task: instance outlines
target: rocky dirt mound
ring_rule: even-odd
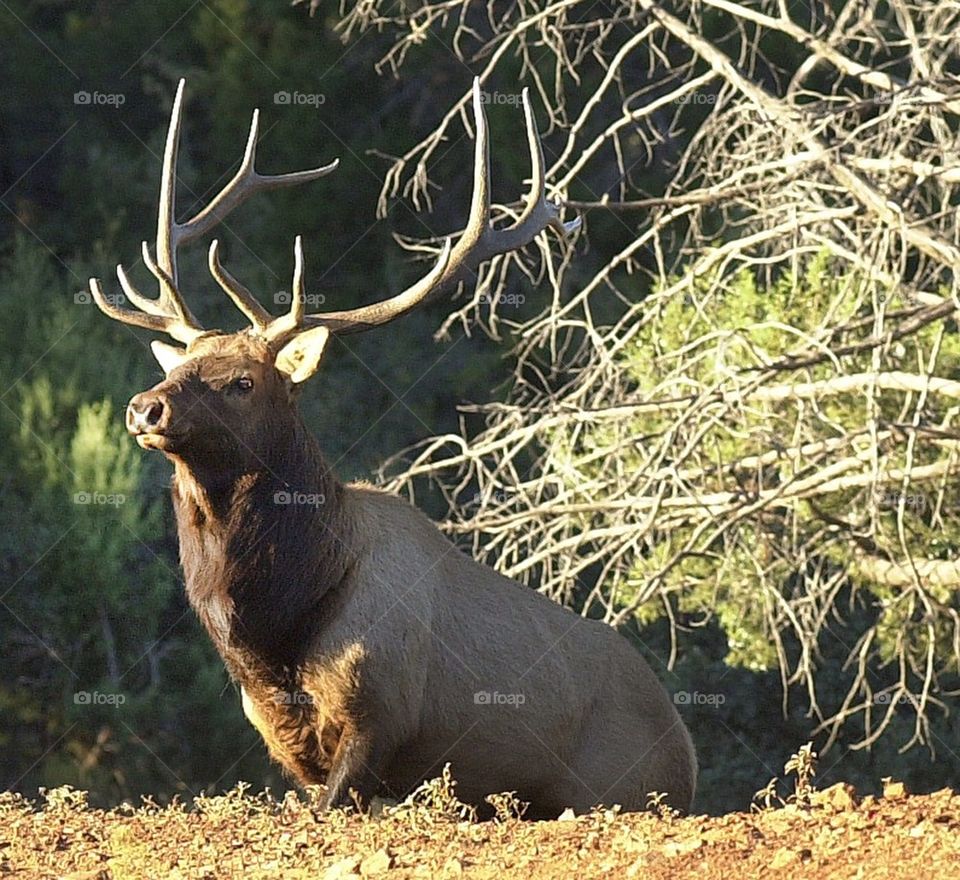
[[[303,878],[497,878],[518,877],[533,880],[603,877],[671,878],[692,877],[731,880],[756,877],[821,878],[960,878],[960,795],[947,790],[932,795],[908,796],[898,784],[887,784],[883,797],[858,799],[842,784],[786,805],[716,818],[642,814],[620,815],[610,810],[538,824],[514,819],[515,805],[508,797],[501,802],[499,821],[472,822],[454,798],[436,798],[385,809],[379,818],[340,813],[321,817],[311,805],[291,793],[280,802],[265,794],[253,798],[240,789],[218,798],[197,798],[191,808],[145,806],[105,811],[88,808],[84,794],[63,788],[48,792],[38,804],[10,794],[0,795],[0,877],[35,878]]]

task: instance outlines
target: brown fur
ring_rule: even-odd
[[[188,360],[171,370],[166,380],[130,403],[141,407],[160,401],[165,413],[155,432],[137,437],[145,448],[160,448],[175,464],[173,495],[189,599],[242,690],[244,711],[263,737],[271,754],[299,783],[327,783],[327,805],[349,804],[352,790],[364,801],[379,793],[399,798],[450,761],[461,799],[480,804],[488,793],[510,790],[531,803],[530,816],[554,816],[568,806],[582,811],[601,803],[643,810],[652,791],[668,792],[670,803],[686,810],[693,796],[697,766],[688,732],[652,670],[624,639],[604,624],[586,620],[466,557],[419,511],[397,498],[364,484],[341,485],[330,471],[296,411],[294,386],[275,366],[273,352],[251,335],[205,336],[190,345]],[[278,492],[324,500],[313,504],[278,503]],[[507,703],[482,702],[483,693],[509,695]],[[239,377],[253,380],[253,390],[240,391]]]

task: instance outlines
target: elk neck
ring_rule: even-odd
[[[350,567],[350,529],[342,507],[343,487],[327,466],[317,444],[297,414],[292,424],[272,433],[277,442],[255,461],[233,472],[221,458],[176,458],[172,489],[187,596],[235,678],[245,679],[242,669],[254,666],[284,680],[297,668],[312,639],[349,583]]]

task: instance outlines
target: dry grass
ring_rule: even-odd
[[[244,784],[221,796],[196,798],[189,808],[179,803],[162,808],[151,802],[104,811],[89,807],[86,794],[66,787],[43,792],[37,803],[12,793],[0,794],[0,875],[21,878],[268,878],[343,878],[387,876],[392,878],[521,877],[530,880],[577,877],[714,877],[726,880],[782,874],[791,878],[960,876],[960,796],[948,790],[928,796],[908,796],[900,784],[887,782],[883,798],[858,797],[842,783],[820,792],[811,787],[816,755],[798,753],[793,762],[794,793],[780,798],[773,783],[758,794],[762,802],[753,811],[717,817],[681,817],[666,808],[640,815],[608,810],[542,823],[520,821],[524,805],[508,794],[491,797],[498,818],[478,823],[472,809],[458,801],[449,773],[424,785],[402,804],[380,806],[376,817],[351,811],[319,815],[316,791],[276,799],[267,792],[251,795]]]

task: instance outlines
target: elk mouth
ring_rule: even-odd
[[[155,432],[141,432],[134,435],[136,441],[141,448],[148,450],[156,450],[164,452],[169,452],[175,440],[165,433]]]

